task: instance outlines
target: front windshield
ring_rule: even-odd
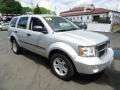
[[[79,27],[68,20],[64,18],[60,17],[44,17],[44,18],[50,26],[55,32],[60,32],[65,31],[76,30],[81,29]]]

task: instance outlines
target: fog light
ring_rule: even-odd
[[[100,70],[99,69],[98,66],[93,66],[93,72],[96,73]]]

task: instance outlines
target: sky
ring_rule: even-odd
[[[63,11],[69,10],[69,9],[77,6],[81,6],[85,4],[93,4],[96,6],[94,7],[99,7],[109,9],[116,10],[120,11],[120,0],[16,0],[18,1],[23,5],[21,6],[27,7],[25,6],[34,7],[38,4],[40,7],[44,7],[51,10],[56,11],[56,13],[59,13]]]

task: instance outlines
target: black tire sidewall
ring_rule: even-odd
[[[17,42],[15,41],[17,40],[12,40],[11,44],[12,42],[12,49],[15,54],[19,54],[20,52],[20,48]],[[16,53],[13,49],[13,43],[15,43],[17,48],[17,49]]]
[[[54,74],[61,79],[66,80],[67,81],[71,79],[74,74],[74,70],[72,65],[68,57],[65,55],[61,53],[58,53],[54,54],[51,58],[51,67]],[[59,75],[55,70],[54,67],[53,63],[55,59],[56,58],[62,58],[65,62],[67,66],[67,70],[68,70],[66,75],[64,76]]]

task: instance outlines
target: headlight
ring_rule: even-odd
[[[87,57],[89,57],[96,56],[95,49],[94,47],[79,47],[80,56]]]

